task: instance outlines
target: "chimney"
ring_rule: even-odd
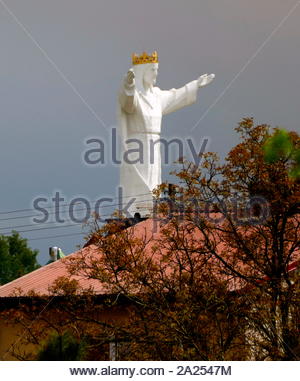
[[[58,247],[54,246],[49,248],[49,253],[50,259],[48,263],[51,263],[56,261],[56,260],[64,258],[65,256],[61,249]]]
[[[53,262],[55,262],[58,258],[58,250],[59,248],[55,246],[54,247],[50,247],[49,250],[50,261]]]

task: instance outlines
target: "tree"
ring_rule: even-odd
[[[282,160],[286,162],[288,161],[292,163],[292,167],[290,171],[290,177],[295,179],[300,178],[300,148],[295,146],[293,142],[292,136],[285,130],[281,129],[276,129],[273,135],[268,138],[263,147],[265,155],[265,159],[268,163],[272,163],[282,161]]]
[[[30,249],[27,244],[27,240],[20,237],[20,236],[17,232],[13,232],[12,236],[0,236],[0,284],[2,285],[11,281],[15,279],[40,267],[36,259],[39,251]]]
[[[291,270],[300,257],[300,218],[299,214],[300,184],[290,177],[291,162],[287,160],[266,162],[263,146],[273,133],[268,125],[255,126],[252,119],[244,119],[236,129],[242,141],[227,154],[225,163],[220,163],[215,153],[205,153],[200,167],[183,160],[181,169],[176,173],[179,179],[177,190],[170,200],[159,202],[156,216],[144,231],[140,224],[125,230],[119,222],[107,224],[99,230],[96,222],[92,235],[96,248],[91,256],[83,253],[67,258],[70,277],[56,280],[51,293],[61,300],[45,310],[46,301],[38,304],[34,309],[25,305],[21,318],[16,316],[29,330],[25,340],[32,343],[55,327],[60,333],[70,328],[87,343],[87,359],[104,360],[109,347],[113,347],[115,358],[125,360],[294,360],[299,359],[300,294],[299,289],[299,272]],[[94,295],[90,290],[83,290],[71,279],[73,275],[100,282],[105,296]],[[299,148],[300,138],[296,133],[289,133],[294,147]],[[165,188],[163,183],[157,194]]]
[[[206,263],[207,258],[199,259],[188,251],[179,253],[173,250],[173,246],[155,252],[155,259],[144,256],[145,242],[142,238],[132,238],[132,232],[123,230],[116,236],[107,236],[100,255],[95,257],[90,261],[80,256],[70,263],[70,273],[76,272],[80,276],[98,279],[108,290],[107,296],[100,298],[75,285],[67,278],[59,279],[52,289],[53,297],[49,308],[49,298],[41,302],[37,295],[30,295],[30,305],[22,299],[17,312],[9,313],[7,317],[10,323],[14,320],[25,328],[21,333],[13,352],[18,359],[36,360],[34,352],[22,355],[22,343],[31,344],[44,353],[41,343],[49,340],[54,329],[60,338],[66,330],[85,343],[85,360],[108,360],[109,351],[113,348],[114,358],[120,360],[215,360],[242,359],[245,351],[245,343],[242,336],[243,324],[241,320],[248,302],[238,296],[228,293],[228,281],[220,281]],[[82,259],[85,265],[77,266]]]
[[[266,125],[255,126],[253,120],[248,118],[243,120],[235,130],[241,135],[241,142],[229,152],[225,164],[221,165],[215,154],[207,153],[200,169],[187,162],[178,174],[183,182],[181,199],[188,213],[190,199],[205,203],[212,199],[224,218],[222,223],[211,223],[211,218],[196,218],[193,214],[185,213],[185,218],[189,219],[195,228],[199,230],[206,239],[203,243],[213,257],[223,265],[225,271],[244,287],[245,294],[252,306],[247,315],[248,328],[253,357],[257,359],[289,360],[298,358],[300,353],[295,351],[299,344],[299,275],[289,271],[291,264],[299,259],[300,239],[299,235],[300,219],[300,183],[289,176],[293,162],[285,158],[272,162],[265,161],[263,148],[272,134],[270,126]],[[300,139],[296,132],[290,132],[289,136],[292,145],[297,151],[300,146]],[[223,242],[223,248],[216,247],[213,242]]]
[[[71,361],[82,360],[84,357],[84,343],[77,340],[73,335],[66,331],[61,335],[57,334],[52,334],[44,344],[42,348],[39,352],[37,356],[37,360],[42,361]]]

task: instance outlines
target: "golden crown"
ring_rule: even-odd
[[[136,53],[132,54],[132,64],[134,65],[150,63],[158,63],[158,55],[156,51],[151,54],[153,55],[149,55],[145,52],[140,56],[139,57]]]

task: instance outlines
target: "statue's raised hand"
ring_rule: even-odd
[[[215,74],[205,74],[201,76],[198,79],[198,84],[199,88],[202,87],[206,86],[207,85],[212,82],[215,77]]]
[[[130,87],[134,85],[135,83],[135,75],[132,69],[130,69],[127,73],[126,77],[125,78],[125,84]]]

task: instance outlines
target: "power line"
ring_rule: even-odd
[[[68,219],[63,222],[68,222],[73,221],[74,223],[73,224],[56,226],[52,227],[46,227],[34,229],[24,230],[17,231],[20,233],[35,231],[53,229],[63,228],[76,226],[81,225],[85,223],[84,221],[77,223],[72,220],[74,219]],[[44,225],[45,224],[51,224],[60,223],[56,221],[51,222],[31,224],[15,226],[5,227],[1,227],[0,230],[0,235],[2,230],[8,230],[10,229],[12,231],[18,228]],[[101,217],[109,217],[113,215],[110,213],[108,214],[103,214],[99,216]],[[149,199],[147,200],[141,200],[138,202],[144,202],[153,201]],[[2,235],[6,236],[10,235],[6,232]],[[80,209],[83,210],[87,210],[85,209]],[[88,223],[88,221],[85,222]]]
[[[14,230],[20,228],[37,226],[44,225],[48,225],[61,223],[62,224],[66,222],[72,222],[76,223],[77,222],[73,220],[75,219],[65,219],[64,222],[60,222],[56,221],[45,222],[29,224],[13,226],[5,227],[0,227],[0,235],[2,230]],[[110,214],[103,214],[105,215],[101,215],[101,217],[108,216],[112,215]],[[84,224],[86,222],[84,221],[80,222],[80,223]]]
[[[0,215],[5,214],[11,214],[19,212],[20,213],[30,211],[36,211],[36,208],[28,208],[26,209],[22,209],[12,210],[4,212],[0,212]],[[149,195],[153,193],[150,192],[147,192],[147,193],[130,196],[122,197],[124,199],[136,197]],[[43,209],[52,209],[56,208],[56,206],[44,206]],[[102,208],[119,205],[121,203],[116,203],[118,204],[114,204],[103,206],[102,207]],[[60,207],[67,206],[71,205],[72,203],[71,201],[70,203],[60,204]],[[91,204],[96,203],[100,199],[91,201]],[[110,198],[113,200],[114,200],[118,199],[117,195],[116,197]],[[80,200],[78,203],[77,202],[74,204],[80,204]]]
[[[71,234],[65,234],[61,235],[49,236],[34,238],[25,238],[29,241],[42,240],[46,239],[50,239],[66,237],[82,235],[86,235],[86,233],[75,233]]]
[[[5,218],[1,218],[0,221],[5,221],[19,219],[37,217],[41,217],[44,215],[35,214],[31,215],[20,216]],[[118,203],[107,205],[101,206],[102,210],[104,208],[107,208],[115,206],[122,206],[126,204],[126,202],[122,202],[124,203]],[[68,209],[62,210],[58,209],[53,212],[47,212],[48,215],[52,215],[57,213],[58,212],[65,213],[69,211]],[[85,208],[74,210],[74,212],[85,211],[91,211],[92,208],[90,206],[89,208]],[[153,197],[152,199],[142,200],[137,201],[140,202],[153,201]],[[132,198],[142,196],[143,194],[139,195],[129,196]],[[96,202],[99,200],[91,202],[92,203],[98,203]],[[143,195],[148,195],[149,193],[145,194]],[[130,197],[125,197],[128,198]],[[42,208],[45,209],[47,208]]]
[[[5,227],[0,227],[0,231],[5,230],[12,230],[20,228],[35,226],[43,225],[54,224],[59,223],[56,221],[50,221],[52,222],[38,223],[29,224],[13,226]],[[69,222],[73,220],[71,219],[67,219],[63,221],[65,222]]]
[[[43,230],[58,229],[62,228],[77,227],[79,225],[83,225],[80,223],[73,223],[75,224],[71,224],[62,226],[58,226],[43,228],[39,228],[35,229],[23,230],[17,232],[19,233],[31,232]],[[3,235],[5,236],[9,236],[10,234],[7,233]]]

